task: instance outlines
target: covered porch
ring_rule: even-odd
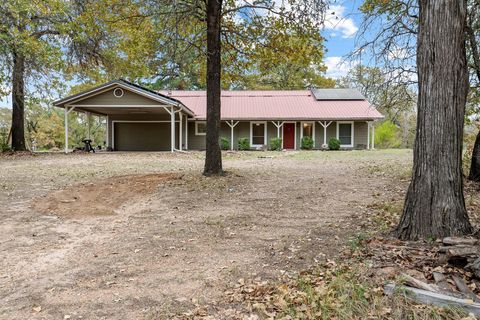
[[[222,119],[220,129],[220,137],[229,141],[229,150],[234,150],[238,149],[238,139],[245,138],[249,141],[251,150],[269,148],[271,143],[271,139],[276,138],[282,139],[282,149],[291,150],[297,150],[301,149],[301,139],[306,136],[311,137],[314,143],[313,149],[325,149],[325,146],[331,138],[340,139],[342,149],[375,149],[375,135],[374,121],[366,119],[346,120],[286,119],[281,120],[253,119],[238,119]],[[203,150],[205,147],[205,133],[206,125],[205,120],[199,119],[189,119],[189,133],[190,149],[195,150]]]

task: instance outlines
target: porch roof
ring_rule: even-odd
[[[277,91],[222,91],[221,98],[221,120],[371,120],[380,119],[384,116],[360,94],[352,94],[352,89],[330,89],[329,93],[323,100],[320,89],[313,94],[311,90]],[[195,119],[206,119],[206,91],[173,91],[170,96],[180,101],[195,113]],[[335,90],[336,97],[331,93]],[[165,90],[160,92],[165,94]]]

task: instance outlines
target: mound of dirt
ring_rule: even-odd
[[[36,210],[43,213],[72,217],[79,216],[92,216],[111,215],[124,204],[133,200],[137,200],[156,191],[157,186],[166,181],[178,178],[178,176],[171,174],[149,174],[145,175],[127,175],[98,180],[94,183],[85,183],[74,185],[64,189],[53,192],[43,197],[32,199],[32,207]]]

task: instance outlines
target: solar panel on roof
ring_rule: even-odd
[[[354,89],[311,89],[312,93],[316,100],[365,100],[365,98],[358,90]]]

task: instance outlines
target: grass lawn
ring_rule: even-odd
[[[162,319],[203,306],[218,305],[228,291],[240,283],[256,281],[274,281],[280,277],[290,276],[317,264],[330,263],[339,257],[345,246],[354,246],[359,234],[365,234],[376,228],[390,229],[389,220],[378,217],[398,214],[408,181],[412,152],[408,150],[379,150],[375,151],[324,152],[316,151],[286,152],[228,152],[224,154],[224,167],[229,174],[220,178],[202,177],[203,152],[171,154],[167,153],[42,154],[0,157],[0,211],[2,223],[0,227],[0,301],[0,319]]]

